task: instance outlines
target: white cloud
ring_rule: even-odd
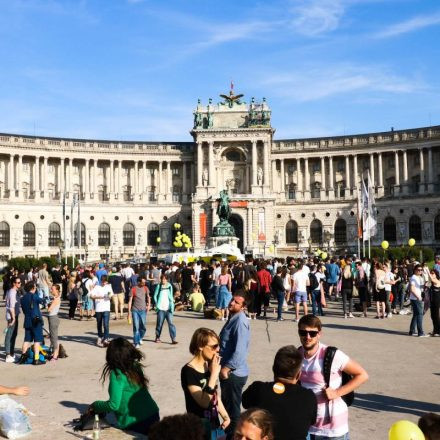
[[[401,77],[380,66],[374,67],[369,67],[346,64],[341,64],[328,67],[315,67],[291,73],[275,74],[267,74],[260,82],[261,87],[271,88],[274,93],[301,102],[313,101],[352,92],[376,92],[399,93],[408,93],[423,89],[423,85],[417,80]]]
[[[290,22],[295,31],[306,36],[315,36],[336,30],[340,26],[340,21],[345,12],[345,3],[341,0],[302,0],[292,7],[291,12],[293,16]]]
[[[375,37],[379,38],[383,38],[392,37],[411,32],[428,27],[438,25],[440,24],[440,12],[428,15],[423,15],[417,16],[405,21],[398,23],[392,25],[376,34]]]

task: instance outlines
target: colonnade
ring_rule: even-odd
[[[83,200],[96,199],[100,196],[104,200],[146,200],[150,202],[157,201],[173,201],[173,192],[185,196],[191,193],[194,186],[194,163],[187,161],[159,160],[91,159],[87,158],[83,159],[59,157],[37,156],[31,156],[28,161],[28,155],[17,154],[10,154],[8,163],[3,180],[5,184],[4,188],[8,193],[11,199],[23,197],[24,155],[29,168],[29,193],[25,197],[45,200],[49,198],[49,165],[54,166],[54,175],[51,181],[54,193],[51,198],[57,198],[64,193],[68,194],[80,191]],[[179,176],[178,182],[173,180],[173,171],[177,167]],[[78,168],[79,178],[75,178],[74,166]],[[98,178],[98,168],[102,170],[102,177]],[[123,169],[127,170],[127,176],[124,180]]]
[[[414,183],[409,180],[413,174],[418,172],[419,179],[415,192],[422,194],[433,192],[436,181],[434,174],[433,147],[421,147],[416,149],[398,150],[353,154],[337,154],[324,157],[301,157],[276,159],[272,161],[272,175],[276,176],[276,170],[280,169],[280,180],[278,189],[280,193],[288,193],[289,177],[289,171],[286,172],[286,162],[296,162],[296,172],[293,184],[295,188],[296,200],[306,201],[314,198],[311,189],[311,173],[314,177],[315,171],[310,169],[313,164],[319,163],[319,168],[320,179],[316,180],[319,185],[320,200],[333,200],[338,197],[336,190],[337,185],[336,178],[336,172],[342,172],[335,169],[335,161],[342,158],[345,162],[343,170],[344,186],[344,199],[352,199],[357,197],[357,190],[362,179],[366,179],[368,169],[373,188],[379,198],[385,195],[384,177],[389,176],[389,169],[393,170],[394,181],[392,191],[393,195],[414,193]],[[415,152],[418,156],[418,164],[411,164],[412,173],[409,173],[408,162],[408,154]],[[391,168],[387,166],[384,174],[383,158],[385,154],[392,159]],[[274,178],[273,186],[275,191],[277,186]],[[427,174],[426,169],[425,160],[427,161]]]

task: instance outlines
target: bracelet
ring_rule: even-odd
[[[216,392],[216,390],[217,386],[216,386],[213,388],[212,388],[208,385],[204,388],[203,392],[204,390],[207,394],[212,395]]]

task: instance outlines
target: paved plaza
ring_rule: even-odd
[[[322,341],[340,348],[363,365],[370,375],[370,379],[356,394],[356,400],[350,410],[350,431],[352,440],[371,440],[386,439],[389,426],[396,420],[405,419],[415,421],[426,411],[440,412],[439,396],[440,382],[440,338],[423,338],[409,337],[407,333],[411,316],[395,316],[391,319],[379,320],[368,318],[342,319],[341,303],[331,303],[327,314],[323,319],[324,326]],[[105,357],[105,350],[95,346],[96,336],[96,320],[84,321],[62,319],[60,325],[60,338],[69,356],[55,363],[37,367],[0,363],[1,383],[8,386],[27,385],[31,388],[30,396],[16,399],[22,401],[35,416],[32,420],[33,430],[32,439],[60,439],[87,438],[87,435],[73,432],[68,423],[90,404],[95,399],[107,399],[107,384],[103,387],[99,381]],[[161,344],[153,344],[155,313],[149,313],[146,340],[141,348],[145,355],[146,372],[150,380],[150,392],[159,405],[161,416],[185,412],[184,397],[180,384],[180,367],[191,358],[188,348],[191,335],[196,328],[206,326],[220,332],[223,322],[203,319],[199,314],[191,312],[176,312],[175,320],[179,345],[171,346],[166,323],[163,331]],[[298,345],[297,324],[292,322],[292,312],[287,312],[285,322],[275,322],[275,315],[270,314],[267,320],[251,321],[250,374],[248,384],[255,380],[271,380],[271,367],[276,350],[286,344]],[[131,328],[125,320],[115,321],[111,320],[110,325],[111,336],[131,336]],[[103,432],[102,439],[142,438],[123,433],[113,428]],[[426,314],[424,320],[425,331],[431,331],[431,321]],[[22,316],[17,343],[23,342]],[[67,311],[65,304],[59,316],[66,317]],[[0,313],[4,317],[4,303],[2,302]]]

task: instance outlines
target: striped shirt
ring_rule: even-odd
[[[325,392],[322,390],[326,387],[323,372],[323,365],[325,353],[327,346],[323,344],[319,343],[318,351],[311,358],[303,360],[302,369],[300,380],[302,386],[313,391],[317,397],[318,406],[316,423],[310,427],[309,432],[311,434],[327,437],[339,437],[348,433],[348,408],[342,398],[340,397],[330,401],[326,398]],[[332,363],[329,385],[331,388],[336,389],[342,385],[342,371],[349,361],[349,357],[341,351],[337,350]],[[303,355],[304,351],[301,346],[300,350]]]

